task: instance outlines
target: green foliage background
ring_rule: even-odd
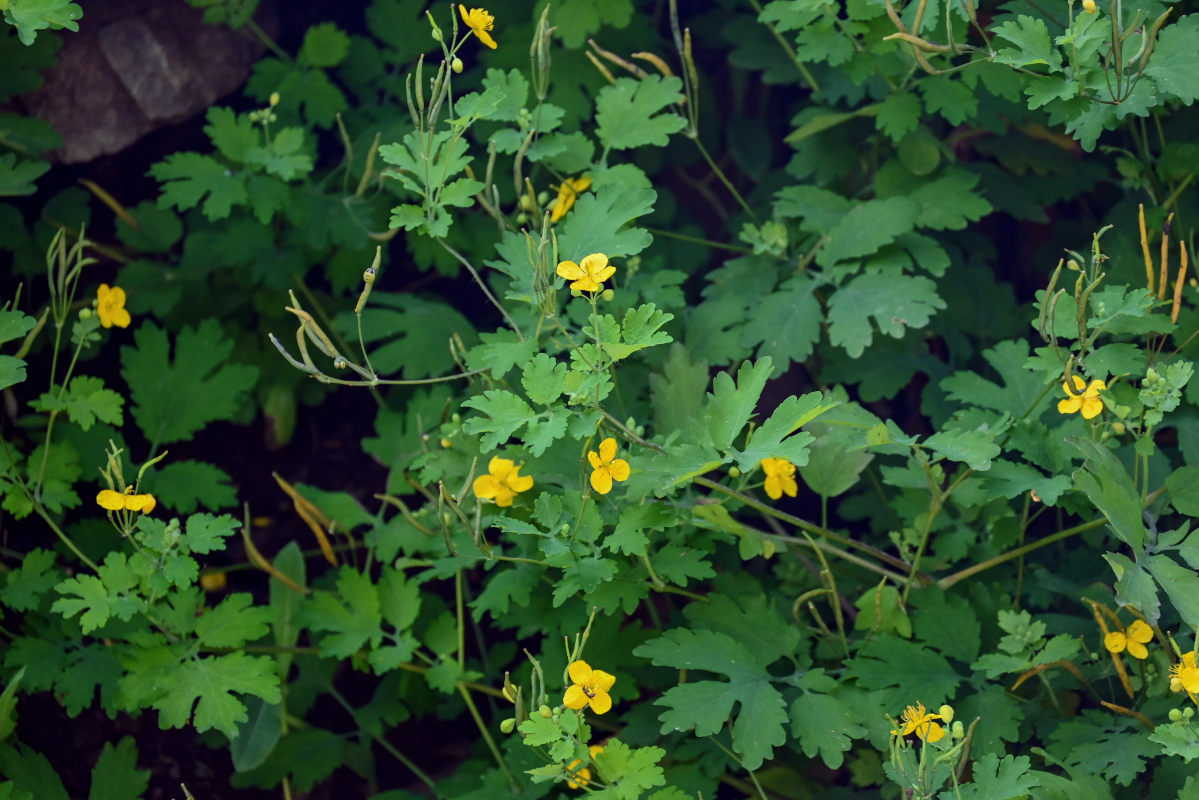
[[[206,112],[204,147],[169,154],[149,168],[149,196],[117,196],[120,214],[80,187],[39,192],[58,135],[36,119],[0,113],[0,196],[0,244],[15,265],[0,319],[0,389],[4,389],[0,573],[0,798],[66,798],[65,770],[27,743],[29,697],[52,698],[64,714],[147,715],[162,728],[187,728],[230,769],[229,784],[206,790],[351,791],[382,799],[572,796],[583,765],[597,798],[1192,798],[1199,790],[1195,697],[1169,685],[1199,626],[1199,479],[1195,287],[1178,263],[1194,251],[1199,161],[1199,13],[1153,0],[1082,4],[785,0],[689,4],[615,2],[493,3],[495,51],[469,35],[455,9],[411,0],[372,0],[356,20],[312,24],[290,53],[273,42],[236,99]],[[251,519],[285,495],[248,493],[228,441],[260,434],[285,447],[303,420],[353,435],[348,474],[262,461],[296,509],[296,525],[264,534]],[[83,11],[59,0],[7,0],[0,103],[30,92]],[[127,737],[98,753],[88,796],[141,798],[149,783],[137,742]],[[566,663],[578,657],[616,676],[611,713],[563,709]],[[514,460],[536,485],[507,508],[479,501],[470,488],[495,456]],[[893,734],[894,719],[914,704],[953,706],[960,730],[938,744]],[[611,296],[571,296],[554,267],[602,252],[616,268]],[[103,518],[97,469],[158,498],[154,514]],[[612,436],[633,473],[606,496],[591,491],[587,453]],[[401,734],[449,720],[464,744],[453,764],[399,745]],[[124,288],[133,326],[107,329],[88,310],[100,282]],[[259,35],[252,3],[191,0],[207,21]],[[1108,652],[1103,637],[1141,618],[1155,629],[1146,660]],[[1059,412],[1064,380],[1104,381],[1096,418]],[[758,464],[771,457],[797,465],[797,498],[767,499]],[[548,206],[564,180],[587,174],[591,185],[552,226]],[[373,401],[372,418],[340,418],[348,392]],[[200,574],[229,576],[228,591],[205,592]],[[192,450],[223,436],[219,457]]]

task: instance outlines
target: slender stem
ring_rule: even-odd
[[[351,717],[360,730],[371,736],[374,741],[406,767],[420,780],[426,785],[435,797],[441,799],[442,795],[431,778],[410,759],[388,742],[379,734],[361,724],[358,718],[357,710],[350,705],[333,686],[329,684],[328,689],[330,695]]]
[[[745,767],[743,762],[733,751],[726,747],[714,736],[706,737],[745,770],[750,777],[756,789],[761,800],[768,800],[764,791],[757,779],[753,771]]]
[[[758,217],[750,207],[740,193],[713,159],[703,144],[699,136],[695,134],[692,138],[703,157],[713,172],[755,224],[760,224]]]
[[[645,230],[654,235],[702,245],[709,248],[720,249],[751,255],[754,251],[750,248],[677,233],[662,229],[646,227]]]
[[[474,721],[494,759],[507,779],[514,792],[519,792],[522,787],[506,763],[478,710],[467,688],[460,682],[457,685],[458,690],[469,710]]]
[[[942,589],[947,589],[963,580],[990,568],[1022,556],[1027,553],[1077,534],[1098,528],[1107,523],[1106,516],[1101,518],[1066,529],[1037,541],[1012,550],[959,571],[937,581],[937,585]]]
[[[507,311],[494,295],[469,260],[448,244],[442,239],[435,240],[449,253],[459,261],[470,273],[477,284],[491,303],[501,314],[509,326],[514,330],[521,341],[525,341],[525,336]]]
[[[772,25],[766,25],[768,29],[793,62],[814,94],[819,94],[821,90],[819,85],[806,66],[799,60],[795,51],[787,41],[777,31]],[[758,0],[748,0],[749,3],[760,16],[763,9]]]
[[[693,479],[693,483],[724,493],[763,513],[806,531],[813,533],[867,553],[879,560],[905,571],[912,569],[912,565],[896,557],[892,556],[869,545],[864,544],[762,503],[753,498],[729,488],[719,483],[701,476]],[[917,570],[914,574],[918,575],[924,582],[933,583],[933,578]]]

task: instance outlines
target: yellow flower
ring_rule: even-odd
[[[594,670],[584,661],[579,660],[571,663],[568,668],[568,673],[573,685],[567,688],[563,700],[564,705],[577,711],[588,705],[597,714],[602,714],[610,710],[612,703],[609,692],[615,681],[615,677],[600,670]]]
[[[503,507],[512,506],[516,494],[526,491],[532,487],[534,482],[533,477],[519,475],[520,468],[511,460],[494,456],[489,462],[487,475],[483,475],[476,479],[473,485],[473,491],[478,498],[493,500],[497,506]]]
[[[570,288],[579,291],[598,292],[602,288],[601,284],[615,273],[615,267],[608,265],[608,259],[606,255],[601,253],[593,253],[583,258],[581,264],[570,261],[563,261],[558,264],[556,271],[559,276],[571,281]]]
[[[591,777],[591,772],[587,766],[576,769],[582,763],[582,759],[576,759],[569,765],[568,770],[574,774],[575,778],[584,782],[589,781]],[[593,762],[597,755],[603,752],[603,745],[591,745],[589,748],[589,754]],[[572,780],[568,779],[567,784],[569,789],[576,789],[581,788],[583,784]]]
[[[1082,0],[1082,6],[1084,11],[1089,14],[1095,14],[1098,10],[1095,0]]]
[[[617,441],[610,437],[600,442],[599,451],[589,451],[587,455],[593,471],[590,477],[591,486],[597,493],[606,495],[610,492],[614,481],[622,481],[627,480],[630,474],[630,465],[623,459],[615,458],[617,450]]]
[[[557,200],[551,212],[551,222],[557,223],[571,209],[579,195],[591,185],[591,177],[584,175],[578,178],[565,180],[557,189],[558,193]]]
[[[462,19],[465,24],[483,44],[491,49],[497,49],[497,44],[488,32],[494,27],[494,16],[483,8],[473,8],[468,11],[465,6],[459,4],[459,9]]]
[[[128,327],[131,321],[131,316],[125,308],[126,295],[124,290],[119,287],[110,287],[106,284],[101,284],[98,290],[97,312],[103,327],[109,328],[115,325],[122,328]]]
[[[784,493],[790,497],[797,497],[797,483],[795,479],[796,468],[794,464],[784,459],[772,458],[761,459],[760,464],[766,476],[764,488],[768,496],[774,500],[779,500]]]
[[[122,493],[109,489],[101,490],[96,497],[96,502],[103,508],[109,511],[129,510],[149,514],[156,506],[156,499],[150,494],[132,494],[134,487],[128,487],[126,493]]]
[[[1068,399],[1060,400],[1057,407],[1060,413],[1065,414],[1077,413],[1081,408],[1083,418],[1089,420],[1100,414],[1103,409],[1103,402],[1098,396],[1099,391],[1107,389],[1105,382],[1096,379],[1087,385],[1082,378],[1077,375],[1072,375],[1075,391],[1072,391],[1064,381],[1062,387]]]
[[[921,739],[934,744],[945,736],[945,732],[942,726],[932,720],[940,720],[944,717],[940,714],[933,714],[927,711],[921,702],[913,706],[908,706],[905,710],[902,718],[904,725],[902,731],[892,731],[893,735],[908,736],[914,732]]]
[[[1180,663],[1173,665],[1170,670],[1172,689],[1175,681],[1191,695],[1199,693],[1199,666],[1196,662],[1196,655],[1193,651],[1182,654]]]
[[[1122,652],[1126,650],[1133,657],[1142,660],[1148,658],[1148,651],[1145,644],[1153,640],[1153,632],[1149,625],[1141,620],[1135,620],[1125,632],[1117,631],[1110,632],[1105,636],[1104,643],[1106,649],[1113,654]]]

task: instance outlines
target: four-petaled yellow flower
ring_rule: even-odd
[[[1176,692],[1179,688],[1184,689],[1193,697],[1199,692],[1199,666],[1196,662],[1196,655],[1193,651],[1182,654],[1180,663],[1174,665],[1170,668],[1171,684],[1171,690]],[[1177,681],[1177,689],[1175,684]]]
[[[460,15],[464,23],[483,44],[491,49],[497,49],[497,44],[488,32],[494,27],[494,16],[482,8],[474,8],[469,10],[463,5],[459,4]]]
[[[1150,626],[1142,620],[1135,620],[1125,632],[1117,631],[1109,632],[1105,637],[1104,642],[1105,648],[1113,654],[1122,652],[1126,650],[1133,657],[1142,660],[1148,658],[1148,651],[1145,644],[1153,640],[1153,632]]]
[[[556,271],[559,276],[571,281],[570,288],[577,291],[597,292],[601,290],[603,282],[612,276],[616,272],[615,267],[608,265],[608,257],[602,253],[593,253],[583,258],[580,264],[572,261],[563,261],[558,264]]]
[[[119,492],[109,489],[101,490],[96,497],[96,502],[103,508],[109,511],[129,510],[147,514],[151,513],[156,506],[156,499],[150,494],[133,494],[133,487],[128,487],[125,493]]]
[[[493,456],[489,463],[488,468],[489,474],[480,476],[474,481],[473,490],[477,498],[493,500],[497,506],[503,507],[512,506],[516,494],[526,491],[532,487],[534,482],[533,477],[519,475],[520,468],[512,460]]]
[[[933,720],[944,720],[945,715],[929,713],[919,701],[915,706],[908,706],[902,716],[903,727],[901,731],[892,731],[892,735],[907,736],[914,732],[920,739],[934,743],[945,737],[944,728]],[[949,716],[952,717],[952,709],[944,705],[941,709],[949,709]]]
[[[581,788],[583,784],[590,780],[591,774],[589,767],[585,766],[578,768],[582,761],[581,759],[575,759],[568,767],[569,771],[573,773],[575,778],[583,782],[579,784],[576,780],[568,779],[567,784],[569,789],[576,789]],[[591,759],[594,760],[597,755],[603,752],[603,745],[592,745],[588,748]]]
[[[773,458],[766,458],[761,460],[760,464],[766,476],[764,488],[768,496],[774,500],[778,500],[785,494],[790,497],[797,497],[797,483],[795,479],[796,469],[795,465],[785,459]]]
[[[1082,6],[1084,11],[1089,14],[1095,14],[1098,10],[1095,0],[1082,0]]]
[[[110,287],[106,284],[101,284],[98,290],[97,312],[103,327],[109,328],[115,325],[122,328],[128,327],[131,321],[130,313],[125,308],[126,295],[124,290],[119,287]]]
[[[628,479],[631,470],[629,464],[623,459],[615,458],[617,451],[617,443],[614,438],[610,437],[600,442],[599,451],[589,451],[587,455],[593,471],[590,477],[591,486],[597,493],[606,495],[610,492],[614,481],[623,481]]]
[[[568,668],[568,673],[573,685],[567,688],[563,700],[564,705],[577,711],[589,705],[591,710],[597,714],[604,714],[613,706],[609,691],[615,683],[615,676],[600,670],[594,670],[584,661],[579,660],[571,663]]]
[[[1070,389],[1067,383],[1063,382],[1062,388],[1068,398],[1059,401],[1057,408],[1061,414],[1072,414],[1081,410],[1083,418],[1089,420],[1100,414],[1103,409],[1103,402],[1098,393],[1107,388],[1104,381],[1096,380],[1087,385],[1083,379],[1077,375],[1072,375],[1074,386],[1074,392]]]
[[[579,195],[591,186],[591,177],[584,175],[578,178],[564,180],[557,190],[558,194],[557,199],[551,213],[551,222],[557,223],[571,209]]]

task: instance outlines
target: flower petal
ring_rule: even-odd
[[[610,710],[612,706],[612,701],[610,695],[605,691],[598,691],[590,699],[589,705],[594,713],[599,714],[603,714]]]
[[[491,459],[488,466],[488,473],[498,481],[503,482],[512,471],[515,466],[515,462],[509,459],[503,458],[497,456]]]
[[[614,459],[608,466],[608,470],[614,481],[626,481],[630,475],[631,471],[630,467],[627,461],[623,459]]]
[[[601,467],[594,470],[590,476],[590,483],[594,491],[602,495],[608,494],[612,488],[612,477],[609,471],[606,467]]]
[[[1076,413],[1082,406],[1082,397],[1071,397],[1058,401],[1057,408],[1059,413],[1066,414]]]
[[[575,280],[586,277],[586,273],[578,264],[572,261],[560,261],[556,269],[556,274],[565,279],[570,280]]]
[[[568,674],[573,683],[580,684],[586,684],[591,678],[592,674],[592,670],[590,666],[586,661],[578,660],[571,663],[568,667]]]
[[[589,699],[581,686],[574,684],[566,689],[563,699],[563,704],[572,709],[578,710],[588,705]]]
[[[113,490],[106,489],[100,491],[96,498],[96,502],[102,507],[110,511],[116,511],[125,508],[125,496],[122,494]]]
[[[777,500],[781,498],[782,494],[782,482],[779,476],[772,474],[766,477],[764,485],[764,489],[770,499]]]
[[[596,692],[607,692],[611,689],[615,682],[615,676],[601,670],[593,670],[590,677],[591,684]]]
[[[599,454],[601,461],[605,464],[609,464],[615,457],[617,450],[617,443],[614,438],[610,437],[601,442],[599,446]]]
[[[519,475],[519,471],[520,467],[516,467],[509,476],[507,481],[507,485],[513,492],[518,493],[526,491],[534,486],[534,480],[532,476],[523,476]]]
[[[608,266],[592,274],[592,279],[599,283],[604,282],[615,274],[616,270],[615,266]]]
[[[603,463],[599,455],[596,451],[588,451],[587,457],[592,469],[598,469],[602,467]]]
[[[1148,657],[1148,651],[1144,644],[1131,640],[1127,642],[1127,650],[1130,655],[1137,659],[1143,660]]]
[[[1112,653],[1119,653],[1125,650],[1127,645],[1125,634],[1119,631],[1112,631],[1107,634],[1104,639],[1104,645],[1107,650]]]
[[[492,475],[484,475],[477,478],[474,482],[473,487],[473,491],[476,496],[481,499],[494,499],[500,490],[500,484]]]
[[[1084,419],[1091,419],[1099,415],[1102,411],[1104,407],[1103,401],[1097,397],[1085,397],[1079,402],[1081,403],[1082,415]]]
[[[607,267],[608,263],[608,259],[606,255],[602,253],[594,253],[584,257],[580,263],[581,268],[589,275],[593,275]]]
[[[1152,641],[1154,635],[1152,629],[1146,622],[1138,619],[1129,626],[1126,632],[1127,637],[1135,642],[1142,643],[1147,643]]]

